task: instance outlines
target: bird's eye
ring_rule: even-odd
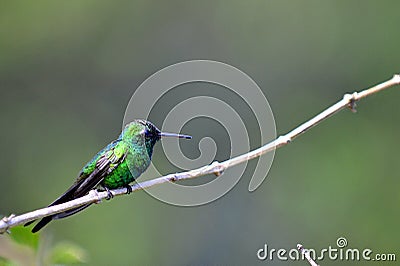
[[[150,138],[151,136],[152,138],[153,134],[150,130],[146,129],[145,132],[145,136]]]

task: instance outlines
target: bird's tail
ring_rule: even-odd
[[[74,193],[77,188],[77,184],[74,184],[63,194],[48,206],[48,207],[63,203],[69,201],[74,198],[73,197]],[[34,233],[38,231],[50,222],[55,218],[55,215],[51,215],[45,217],[40,220],[38,224],[36,224],[32,230],[33,234]],[[28,226],[35,222],[37,220],[33,220],[24,224],[24,226]]]
[[[33,232],[31,233],[36,233],[38,231],[46,225],[53,220],[53,216],[48,216],[43,218],[32,228],[34,229],[30,230]],[[34,222],[35,221],[32,221],[27,223],[23,226],[26,226]]]
[[[84,205],[74,209],[61,213],[50,216],[45,217],[43,218],[33,227],[32,232],[32,233],[36,233],[37,232],[42,228],[52,221],[52,220],[65,218],[81,211],[85,209],[91,205],[93,203],[89,203],[89,204]],[[27,226],[34,222],[35,221],[32,221],[27,223],[23,226]]]
[[[93,203],[89,203],[84,205],[67,211],[53,215],[53,219],[60,219],[68,217],[81,211],[85,209],[91,205]]]

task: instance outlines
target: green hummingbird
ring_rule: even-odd
[[[55,205],[67,202],[85,195],[91,190],[97,188],[102,188],[108,192],[108,199],[113,197],[110,189],[126,187],[128,195],[132,190],[129,184],[142,174],[148,167],[151,161],[154,145],[163,137],[173,137],[191,139],[191,136],[173,133],[161,132],[155,125],[148,121],[142,120],[134,120],[125,127],[117,139],[113,141],[100,151],[83,167],[76,180],[66,192],[49,205],[49,207]],[[59,219],[67,217],[81,211],[91,205],[92,203],[87,204],[58,214],[51,215],[43,218],[33,227],[32,232],[34,233],[38,231],[54,219]],[[25,224],[25,226],[29,225],[35,221],[32,221]]]

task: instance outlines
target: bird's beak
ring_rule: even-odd
[[[172,137],[181,138],[188,139],[192,139],[192,136],[181,134],[173,133],[161,132],[160,135],[162,137]]]

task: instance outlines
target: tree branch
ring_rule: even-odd
[[[320,266],[311,258],[310,254],[311,253],[300,244],[298,244],[297,247],[298,249],[307,260],[311,266]]]
[[[258,157],[266,153],[289,143],[294,139],[322,121],[341,110],[347,107],[355,112],[355,103],[359,100],[393,86],[400,84],[400,74],[396,74],[391,79],[363,91],[344,95],[343,99],[333,105],[311,119],[291,131],[285,135],[280,136],[275,140],[259,148],[242,155],[232,158],[222,162],[216,162],[190,171],[167,175],[137,184],[131,185],[132,191],[135,191],[161,184],[168,182],[172,182],[199,177],[209,174],[214,174],[218,176],[222,174],[224,170],[230,167],[250,160]],[[66,211],[89,203],[99,203],[103,199],[108,197],[107,192],[99,192],[93,189],[90,193],[82,197],[62,204],[36,210],[17,216],[13,214],[0,220],[0,234],[5,232],[10,228],[30,221]],[[114,196],[118,196],[127,193],[127,188],[111,190]]]

